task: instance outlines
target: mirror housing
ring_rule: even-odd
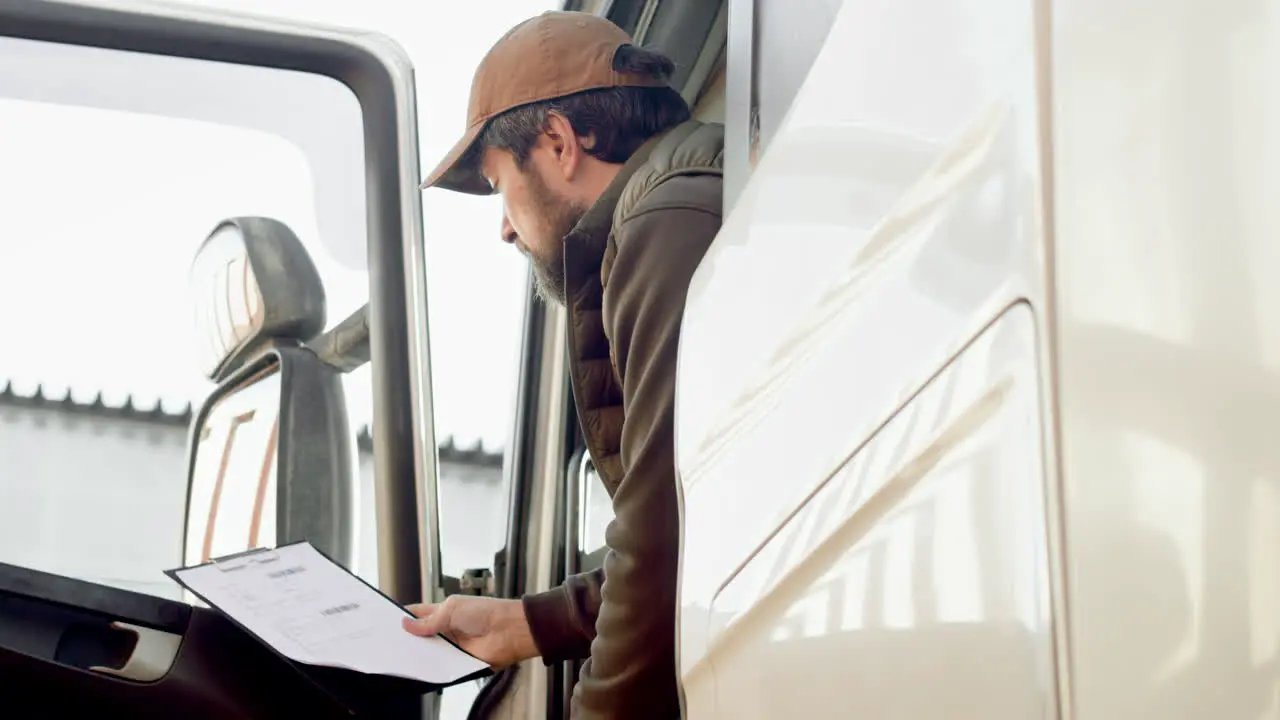
[[[201,370],[211,379],[219,383],[273,341],[305,342],[322,332],[326,323],[326,298],[318,270],[299,239],[288,226],[276,220],[262,217],[240,217],[221,221],[197,250],[188,276],[200,339]]]
[[[220,223],[198,250],[191,272],[194,302],[202,331],[204,370],[218,385],[193,417],[188,448],[188,491],[184,537],[184,564],[195,564],[244,550],[306,539],[348,568],[353,560],[355,461],[340,368],[323,361],[303,342],[321,333],[325,323],[325,297],[318,273],[301,242],[285,224],[266,218],[238,218]]]

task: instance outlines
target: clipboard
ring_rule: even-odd
[[[355,716],[382,716],[388,706],[402,706],[426,694],[438,693],[448,687],[489,677],[495,672],[489,667],[446,683],[439,684],[395,676],[372,674],[344,668],[310,664],[290,658],[241,622],[184,582],[177,573],[213,566],[224,572],[232,572],[258,558],[268,558],[281,548],[306,544],[326,560],[410,617],[411,613],[377,588],[353,573],[322,550],[304,540],[281,544],[276,548],[257,548],[212,558],[208,562],[164,571],[165,575],[203,602],[211,609],[307,679],[321,692],[340,704]],[[446,636],[437,636],[469,657],[475,658]]]

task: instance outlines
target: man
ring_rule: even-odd
[[[574,692],[573,713],[576,718],[672,718],[680,715],[674,658],[678,523],[673,446],[673,409],[678,335],[690,278],[721,225],[723,127],[691,121],[688,105],[667,83],[674,66],[665,56],[632,46],[625,32],[602,18],[580,13],[549,12],[520,24],[499,40],[482,62],[472,82],[467,132],[423,185],[503,197],[502,237],[531,259],[539,295],[567,307],[573,392],[586,443],[613,501],[615,519],[605,532],[609,549],[602,571],[573,576],[551,591],[510,600],[454,596],[441,605],[412,607],[419,619],[406,621],[406,629],[421,636],[444,633],[496,668],[539,656],[547,663],[588,657]]]

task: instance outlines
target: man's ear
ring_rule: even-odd
[[[562,115],[553,111],[548,113],[544,132],[549,142],[555,162],[566,182],[572,181],[581,169],[581,165],[586,153],[581,141],[576,135],[570,122]]]

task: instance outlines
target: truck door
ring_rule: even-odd
[[[1047,3],[730,1],[726,101],[726,220],[690,286],[682,328],[675,415],[677,462],[683,500],[678,655],[685,714],[694,718],[1014,718],[1066,716],[1056,705],[1050,540],[1052,468],[1048,359],[1041,346],[1048,321],[1043,227],[1042,110],[1047,106]]]
[[[226,218],[269,217],[290,228],[314,263],[324,292],[316,329],[330,329],[354,317],[368,328],[367,363],[343,369],[340,394],[347,422],[329,426],[354,433],[373,426],[379,567],[359,569],[398,602],[417,601],[440,586],[437,549],[434,516],[435,438],[432,424],[413,75],[408,59],[382,36],[154,5],[126,9],[57,2],[0,2],[0,272],[0,312],[6,339],[0,351],[0,393],[12,401],[0,408],[0,709],[0,716],[261,717],[349,717],[351,711],[413,717],[422,714],[422,698],[397,699],[388,688],[327,688],[297,673],[213,612],[186,604],[161,571],[182,564],[187,486],[182,459],[202,441],[184,436],[193,408],[173,399],[214,392],[188,301],[188,270],[201,242]],[[352,563],[351,489],[339,485],[310,515],[331,548]],[[40,486],[23,480],[36,469],[61,468]],[[223,541],[205,532],[195,543],[198,553]],[[231,305],[203,303],[216,320]],[[295,531],[263,525],[259,538]],[[246,423],[243,412],[222,421]]]

